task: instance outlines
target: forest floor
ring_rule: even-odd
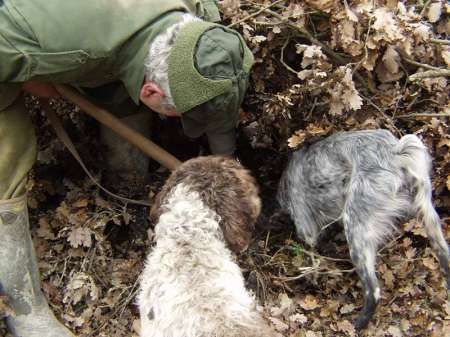
[[[249,90],[241,111],[238,152],[240,159],[252,172],[260,184],[264,207],[251,248],[237,258],[249,288],[254,292],[266,317],[282,337],[363,336],[450,336],[450,304],[437,260],[431,249],[423,228],[416,219],[399,224],[399,231],[378,253],[377,271],[382,289],[380,305],[367,330],[358,334],[352,324],[362,304],[362,288],[349,257],[347,245],[339,226],[334,226],[326,232],[317,251],[297,239],[291,220],[279,214],[274,198],[279,177],[291,152],[337,131],[384,128],[399,136],[410,133],[418,135],[427,146],[433,159],[433,195],[447,241],[450,242],[450,106],[448,76],[450,65],[450,5],[444,1],[382,1],[360,0],[251,1],[225,0],[221,2],[225,22],[241,32],[256,56]],[[148,221],[148,207],[126,205],[103,194],[86,176],[56,137],[35,100],[29,98],[29,108],[38,131],[39,156],[30,181],[29,203],[32,233],[39,261],[43,289],[56,315],[80,337],[123,337],[138,336],[139,319],[135,299],[144,260],[153,243],[153,224]],[[108,178],[104,154],[106,149],[99,141],[99,128],[95,123],[69,104],[57,101],[57,110],[87,165],[105,185],[124,196],[152,200],[170,173],[152,162],[148,177],[134,176],[130,181]],[[172,120],[161,121],[156,117],[153,126],[154,140],[184,160],[198,153],[198,144],[182,137],[180,125]],[[7,336],[4,324],[0,321],[0,336]]]

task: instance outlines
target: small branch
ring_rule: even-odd
[[[335,52],[329,47],[323,43],[317,40],[309,31],[304,28],[299,26],[288,20],[278,13],[267,8],[262,7],[256,4],[253,4],[252,7],[259,8],[263,12],[265,12],[278,19],[292,29],[296,30],[302,34],[306,38],[311,42],[320,46],[322,49],[339,63],[344,64],[346,63],[345,59]]]
[[[344,57],[335,52],[327,45],[318,40],[306,29],[288,20],[278,13],[269,9],[259,6],[255,4],[250,5],[255,8],[260,8],[262,11],[267,13],[280,20],[284,24],[285,24],[292,29],[298,32],[312,43],[317,45],[321,47],[327,55],[340,65],[348,64]],[[373,93],[374,92],[361,75],[357,71],[353,74],[359,82],[366,86],[369,91]]]
[[[421,67],[425,69],[437,71],[442,70],[442,68],[435,67],[430,65],[418,62],[415,61],[407,57],[402,55],[403,60],[408,63],[412,65],[414,65],[418,67]]]
[[[402,135],[402,132],[396,127],[394,122],[392,118],[387,115],[386,114],[384,110],[379,107],[369,98],[364,96],[365,95],[360,94],[361,98],[362,98],[370,105],[376,109],[381,117],[399,134],[397,135]]]
[[[404,118],[404,119],[408,118],[427,117],[450,117],[450,113],[413,113],[411,114],[405,115],[401,115],[394,117],[397,118]]]
[[[450,40],[434,39],[431,39],[428,41],[435,44],[450,45]]]
[[[256,12],[236,22],[229,25],[228,24],[228,28],[231,28],[254,17],[258,16],[259,14],[272,7],[276,5],[285,0],[278,0],[274,2],[264,7],[263,7]]]
[[[450,77],[450,69],[440,69],[438,70],[430,70],[416,73],[408,77],[409,82],[410,81],[415,81],[421,79],[427,78],[446,77]]]

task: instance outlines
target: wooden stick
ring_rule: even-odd
[[[429,70],[421,72],[416,73],[408,77],[409,81],[413,81],[426,78],[445,77],[449,77],[450,75],[450,69],[441,69],[437,70]]]
[[[107,126],[121,137],[141,150],[145,154],[170,170],[173,170],[178,167],[181,163],[179,160],[163,149],[136,131],[129,127],[109,112],[99,107],[92,103],[70,87],[62,84],[55,84],[54,86],[61,96],[78,106],[89,115],[101,123]]]
[[[436,44],[449,45],[450,45],[450,40],[434,39],[433,39],[428,40],[432,43]]]
[[[400,115],[393,117],[396,118],[407,118],[426,117],[450,117],[450,113],[410,113],[412,114],[404,115]]]
[[[254,17],[258,15],[263,12],[263,11],[272,7],[285,0],[278,0],[260,9],[256,12],[251,14],[244,18],[236,22],[229,25],[228,24],[228,28],[231,28]]]
[[[416,65],[414,66],[425,68],[423,69],[434,70],[438,71],[444,68],[441,68],[433,66],[415,61],[405,56],[401,55],[404,61],[412,65]]]

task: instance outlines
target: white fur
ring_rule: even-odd
[[[148,257],[141,281],[141,289],[138,299],[141,318],[141,337],[222,337],[267,336],[265,323],[255,308],[255,302],[245,289],[243,277],[224,241],[217,214],[205,205],[197,192],[190,191],[189,187],[181,183],[173,189],[167,203],[163,206],[166,211],[161,215],[155,230],[157,244]]]
[[[201,20],[190,14],[184,14],[179,22],[171,26],[164,32],[155,38],[149,47],[149,52],[145,63],[146,75],[146,81],[150,81],[155,83],[165,92],[164,103],[169,107],[174,107],[174,102],[169,85],[168,72],[168,58],[173,44],[181,28],[190,22]]]

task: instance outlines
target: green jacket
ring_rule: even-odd
[[[221,20],[215,0],[78,0],[74,1],[56,0],[0,0],[0,107],[4,104],[8,94],[15,89],[12,83],[22,82],[32,79],[60,83],[68,83],[79,86],[95,87],[120,80],[134,102],[138,105],[140,89],[144,79],[144,63],[151,41],[169,26],[177,22],[183,13],[189,12],[209,21],[215,22]]]

